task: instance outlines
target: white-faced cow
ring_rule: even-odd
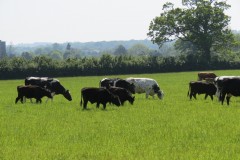
[[[164,91],[161,91],[159,86],[157,82],[153,79],[147,78],[127,78],[126,81],[132,84],[134,84],[135,88],[135,93],[146,93],[146,97],[147,99],[150,94],[154,99],[154,95],[157,94],[158,98],[161,99],[162,99],[164,95],[163,92]]]
[[[87,109],[87,104],[89,100],[92,103],[97,103],[96,107],[99,108],[99,105],[102,104],[104,109],[106,108],[106,104],[110,102],[111,103],[116,104],[114,105],[120,106],[121,104],[121,103],[118,96],[112,94],[108,89],[104,88],[97,88],[91,87],[81,88],[81,101],[80,103],[81,107],[83,102],[83,109]]]
[[[45,77],[29,77],[25,78],[25,85],[35,85],[48,89],[53,93],[54,93],[54,95],[62,94],[67,100],[71,101],[72,99],[72,98],[70,94],[69,90],[67,90],[60,84],[59,80],[53,78]]]
[[[214,96],[216,92],[216,88],[214,84],[213,83],[209,83],[201,81],[192,81],[189,83],[189,87],[188,96],[190,96],[190,100],[192,99],[192,95],[196,100],[196,94],[205,94],[205,100],[209,95],[213,101],[213,94]]]
[[[119,87],[127,89],[130,93],[135,94],[135,88],[134,84],[130,83],[125,80],[118,78],[105,78],[100,81],[100,85],[98,86],[102,87],[106,87],[107,88],[111,86],[112,87]]]
[[[199,72],[198,75],[198,81],[206,80],[207,78],[208,81],[217,77],[215,73],[211,72]]]
[[[29,85],[25,86],[17,86],[17,89],[18,95],[15,101],[16,104],[21,98],[21,103],[23,103],[23,97],[30,98],[35,98],[37,103],[40,102],[41,104],[41,98],[45,96],[52,99],[53,98],[52,93],[48,90],[44,88],[38,86],[32,85]]]
[[[129,101],[130,104],[133,104],[135,97],[131,95],[131,94],[127,89],[118,87],[108,87],[110,88],[106,88],[112,93],[113,93],[113,94],[118,96],[121,103],[123,105],[125,101]]]

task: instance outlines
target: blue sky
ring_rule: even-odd
[[[72,42],[76,41],[80,42],[99,41],[124,40],[137,39],[146,39],[149,25],[152,19],[161,14],[162,5],[168,1],[180,6],[182,0],[0,0],[0,40],[5,40],[7,44],[11,43],[16,44],[21,43],[44,42],[56,42],[60,43],[65,42]],[[230,27],[235,30],[240,30],[239,12],[240,2],[239,0],[228,0],[226,2],[232,6],[226,13],[232,17]]]

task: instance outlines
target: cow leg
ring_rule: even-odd
[[[83,104],[83,109],[87,109],[87,105],[88,101],[86,99]]]
[[[193,94],[191,92],[190,95],[190,101],[192,98]]]
[[[222,104],[223,105],[225,97],[226,94],[224,93],[225,94],[220,94],[220,97]]]
[[[230,101],[231,95],[227,95],[226,100],[227,100],[227,104],[228,106]]]
[[[23,95],[21,98],[21,103],[23,103]]]
[[[212,102],[213,100],[213,95],[210,95]]]
[[[209,94],[205,94],[205,101],[207,99],[208,95]]]
[[[97,108],[99,108],[100,104],[101,103],[97,102],[96,107]]]
[[[196,93],[194,93],[193,96],[196,100],[197,98],[196,97]]]
[[[103,104],[103,109],[106,109],[106,103]]]
[[[22,98],[18,96],[15,101],[15,105],[17,103],[19,99],[20,99]]]

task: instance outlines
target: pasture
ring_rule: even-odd
[[[80,106],[80,91],[82,87],[98,87],[100,80],[105,76],[78,77],[58,78],[65,88],[70,90],[73,99],[70,103],[61,95],[55,96],[53,102],[49,101],[45,104],[46,97],[42,99],[44,103],[40,104],[31,103],[28,99],[24,104],[19,103],[15,105],[15,99],[17,96],[16,86],[24,83],[24,79],[18,80],[0,80],[0,159],[14,160],[19,159],[29,160],[36,159],[42,160],[87,159],[165,159],[180,159],[184,160],[189,159],[200,159],[204,160],[209,159],[238,159],[240,156],[240,98],[232,97],[229,107],[226,103],[222,106],[217,100],[215,96],[212,102],[209,96],[207,100],[204,100],[204,95],[197,95],[197,100],[191,100],[187,97],[188,85],[189,81],[193,80],[197,80],[197,72],[182,72],[178,73],[168,73],[129,75],[107,76],[110,77],[118,77],[122,78],[133,77],[146,77],[155,79],[165,93],[163,101],[156,98],[145,99],[145,94],[135,94],[135,103],[131,106],[128,102],[122,107],[118,107],[107,104],[106,110],[102,110],[102,104],[98,110],[95,104],[88,103],[89,110],[83,110]],[[213,71],[218,75],[240,75],[240,70],[225,70],[223,71]]]

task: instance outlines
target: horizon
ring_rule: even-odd
[[[90,0],[86,1],[78,0],[43,0],[39,1],[27,0],[23,0],[19,1],[15,0],[0,0],[0,18],[4,21],[0,21],[1,31],[1,40],[6,42],[7,45],[11,44],[16,45],[20,44],[43,43],[68,43],[79,42],[83,43],[92,42],[141,40],[150,39],[147,35],[149,25],[152,20],[161,13],[163,4],[167,2],[172,2],[177,7],[181,6],[181,0],[177,1],[171,0],[159,0],[143,1],[133,0],[129,1],[125,0],[106,0],[102,1],[98,0]],[[232,0],[228,0],[227,4],[231,4],[231,8],[224,12],[232,18],[229,25],[232,30],[240,31],[240,23],[238,23],[238,6],[240,6],[240,1]]]

